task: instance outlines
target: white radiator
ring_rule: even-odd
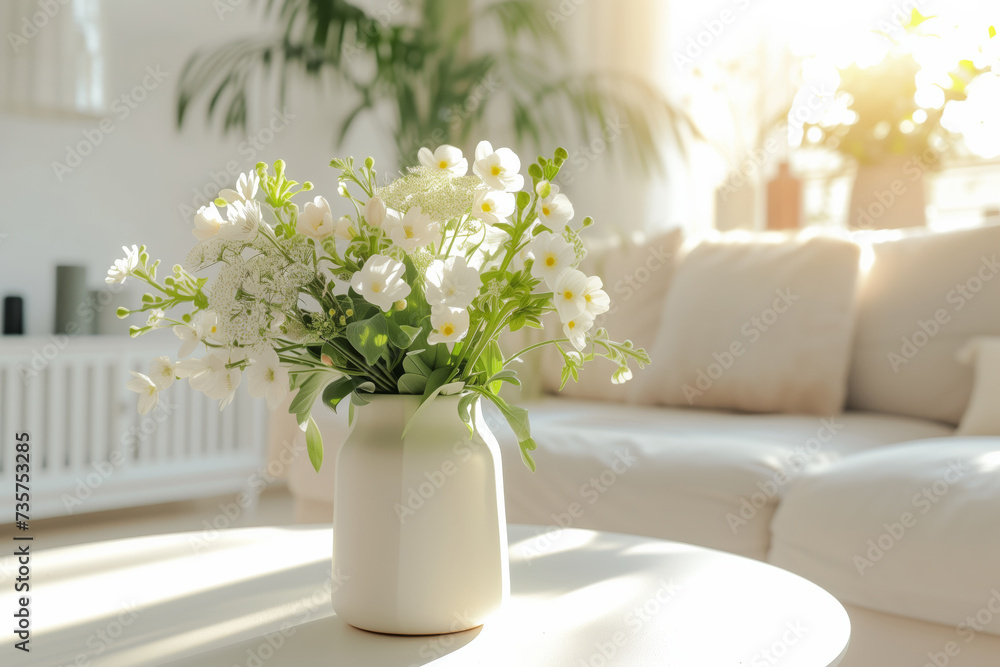
[[[126,389],[130,369],[146,373],[151,359],[162,354],[175,358],[177,345],[173,337],[153,337],[132,340],[119,336],[24,338],[0,338],[0,524],[14,521],[15,433],[30,433],[31,500],[30,517],[36,519],[247,491],[251,475],[265,464],[266,404],[249,396],[242,385],[234,401],[221,413],[216,402],[179,381],[160,394],[160,407],[144,416],[136,414],[136,394]]]

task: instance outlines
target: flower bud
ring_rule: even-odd
[[[374,167],[374,159],[370,156],[365,159],[365,167],[370,170]]]
[[[124,307],[120,307],[116,310],[116,314],[119,319],[123,319],[129,316],[131,312],[130,310]]]
[[[547,180],[540,180],[535,187],[535,191],[538,196],[542,198],[546,198],[550,195],[551,191],[551,183]]]
[[[385,204],[379,197],[375,196],[366,203],[364,216],[367,223],[374,227],[381,227],[386,217],[386,208]]]
[[[394,306],[397,311],[401,311],[406,309],[407,303],[405,299],[403,299],[395,302]]]

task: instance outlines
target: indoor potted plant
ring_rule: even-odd
[[[575,269],[585,253],[577,232],[593,220],[575,223],[572,203],[551,183],[567,155],[563,148],[529,166],[530,188],[524,191],[518,156],[483,140],[471,162],[452,146],[420,150],[420,166],[380,187],[371,157],[358,168],[350,158],[332,160],[347,213],[340,216],[323,196],[296,203],[313,185],[289,180],[281,160],[271,170],[263,162],[196,214],[193,232],[198,241],[186,261],[161,280],[144,247],[132,246],[108,272],[108,283],[135,277],[153,287],[136,310],[119,309],[119,316],[148,312],[147,324],[130,329],[133,336],[168,327],[181,339],[180,360],[156,358],[147,374],[134,373],[128,387],[138,393],[140,413],[155,407],[158,393],[180,378],[226,406],[244,379],[252,395],[265,398],[273,410],[294,390],[289,409],[305,432],[309,457],[318,471],[324,459],[321,434],[310,414],[318,402],[334,410],[347,400],[354,428],[339,455],[336,478],[334,565],[345,582],[334,594],[334,608],[347,622],[369,630],[405,634],[449,632],[479,625],[503,601],[508,589],[502,478],[496,443],[482,418],[480,398],[494,403],[514,432],[525,464],[534,469],[527,411],[501,398],[502,384],[519,382],[512,364],[534,348],[553,343],[563,352],[565,378],[598,355],[614,362],[613,382],[631,378],[630,360],[642,367],[650,358],[629,342],[617,343],[592,322],[611,305],[599,279]],[[503,331],[542,326],[542,315],[555,310],[565,335],[504,356],[497,340]],[[213,266],[212,278],[194,275]]]

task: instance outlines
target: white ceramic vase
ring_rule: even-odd
[[[501,461],[498,444],[485,423],[478,401],[474,409],[473,434],[458,416],[458,396],[437,397],[419,413],[403,439],[402,432],[420,404],[417,396],[372,395],[370,404],[356,408],[351,432],[337,458],[334,510],[334,577],[339,583],[332,595],[334,611],[346,622],[363,630],[404,635],[441,634],[477,627],[500,608],[510,591]]]

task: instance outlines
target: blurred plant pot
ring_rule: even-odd
[[[862,164],[858,166],[850,201],[849,222],[852,229],[893,229],[926,226],[924,170],[920,161],[908,156],[896,156],[875,164]]]
[[[498,444],[486,423],[479,402],[475,403],[471,433],[458,414],[458,396],[439,396],[413,417],[421,397],[402,395],[371,395],[369,404],[356,408],[351,432],[338,456],[335,481],[333,578],[340,583],[332,592],[333,609],[346,623],[369,631],[406,635],[439,634],[460,631],[481,625],[500,608],[510,592],[501,462]],[[401,435],[412,417],[406,436]]]

